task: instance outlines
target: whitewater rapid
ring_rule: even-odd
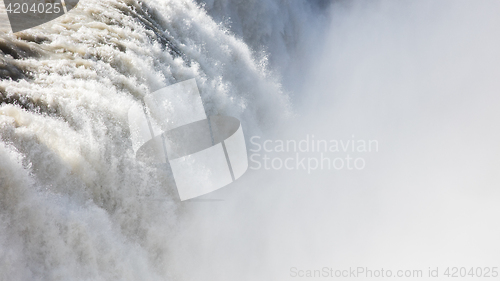
[[[76,9],[55,21],[15,35],[0,32],[0,280],[295,280],[297,272],[356,268],[424,270],[457,266],[492,268],[500,263],[499,183],[500,151],[499,115],[500,37],[500,4],[494,1],[423,1],[190,0],[110,1],[82,0]],[[128,110],[152,91],[195,77],[207,115],[226,115],[238,118],[243,126],[250,158],[259,161],[234,184],[202,197],[180,203],[172,179],[134,158],[127,117]],[[302,149],[283,151],[280,144],[303,142],[373,140],[378,146],[372,151]],[[357,169],[321,169],[308,164],[349,157],[364,159]],[[264,155],[270,158],[271,169],[265,170]],[[292,168],[273,169],[282,162]]]
[[[158,176],[155,169],[135,160],[128,130],[127,112],[132,105],[139,104],[142,97],[162,87],[195,77],[208,115],[227,115],[237,117],[244,125],[246,135],[257,133],[286,119],[292,114],[289,100],[280,82],[280,77],[270,66],[268,52],[253,49],[225,25],[215,21],[200,4],[187,0],[155,0],[144,2],[129,0],[84,0],[70,13],[44,25],[16,34],[0,33],[0,280],[165,280],[173,276],[169,261],[176,258],[169,255],[170,238],[176,235],[176,226],[186,207],[179,204],[176,192],[169,180]],[[273,4],[285,7],[296,5],[277,1]],[[268,14],[259,18],[262,23],[271,21]],[[273,34],[259,28],[269,38]]]

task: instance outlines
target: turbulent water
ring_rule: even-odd
[[[81,0],[77,8],[50,23],[16,34],[0,33],[0,280],[295,280],[291,270],[360,267],[427,270],[439,266],[496,267],[500,261],[499,185],[500,179],[499,89],[500,63],[500,3],[493,1],[453,1],[199,0]],[[207,115],[230,115],[242,121],[250,157],[256,147],[249,139],[254,136],[272,140],[339,140],[372,139],[378,142],[380,151],[362,154],[367,164],[363,170],[252,169],[230,186],[203,197],[181,203],[171,179],[158,172],[157,168],[135,160],[127,118],[129,108],[141,104],[141,98],[158,89],[193,77],[197,81]],[[271,157],[289,157],[286,153],[274,151]],[[333,153],[327,157],[346,156]]]
[[[135,160],[129,138],[127,111],[134,104],[139,104],[142,97],[162,87],[191,78],[196,78],[207,113],[234,116],[242,120],[247,135],[268,129],[291,114],[288,98],[281,85],[280,78],[268,59],[285,55],[282,49],[264,50],[263,46],[282,28],[287,34],[281,39],[289,45],[294,36],[301,36],[286,26],[294,20],[283,16],[277,24],[276,11],[309,6],[306,2],[264,1],[273,7],[260,7],[254,0],[252,6],[268,12],[262,15],[257,11],[248,15],[265,26],[257,26],[254,33],[237,34],[240,23],[214,20],[206,11],[214,12],[214,1],[206,5],[187,0],[155,0],[140,2],[132,0],[83,0],[72,12],[54,21],[18,34],[0,33],[0,280],[166,280],[174,275],[170,261],[176,259],[169,254],[171,238],[177,235],[176,226],[185,211],[169,181],[158,177],[154,169]],[[245,0],[235,4],[245,10]]]

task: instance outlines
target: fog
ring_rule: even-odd
[[[187,280],[266,280],[309,279],[292,276],[299,270],[343,269],[362,267],[393,270],[423,270],[425,280],[429,269],[438,268],[441,279],[446,267],[495,267],[500,263],[500,251],[499,156],[500,55],[500,3],[495,1],[340,1],[332,4],[328,13],[328,26],[322,34],[303,42],[301,50],[295,58],[307,62],[292,71],[297,76],[285,77],[285,85],[297,87],[291,94],[295,115],[260,137],[260,144],[266,140],[304,140],[307,136],[326,141],[377,140],[379,150],[370,152],[328,152],[323,156],[364,158],[364,169],[317,169],[309,172],[295,165],[293,169],[250,169],[237,183],[198,199],[185,202],[186,211],[171,257],[172,269]],[[262,151],[253,159],[261,159],[264,154],[281,160],[296,156],[295,152]],[[320,158],[318,152],[299,152],[299,157]],[[247,142],[248,149],[257,150],[257,146]],[[461,280],[476,280],[469,275]]]

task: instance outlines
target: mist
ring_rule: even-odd
[[[477,280],[469,272],[493,275],[500,261],[499,121],[500,89],[500,3],[496,1],[452,1],[196,0],[82,0],[74,10],[52,21],[15,34],[7,30],[7,10],[1,9],[0,38],[0,280],[246,280],[385,279],[379,275],[422,280],[447,278],[456,266],[460,280]],[[143,98],[159,89],[195,78],[207,116],[224,115],[240,119],[249,155],[249,170],[232,184],[204,196],[181,202],[172,176],[151,164],[138,161],[133,145],[128,115],[130,109],[140,107]],[[184,108],[169,108],[172,114]]]
[[[188,216],[182,223],[171,261],[178,270],[177,274],[188,280],[268,280],[311,279],[294,276],[298,270],[344,269],[362,267],[391,270],[422,270],[425,281],[429,269],[439,268],[441,277],[447,267],[494,267],[500,262],[499,181],[499,126],[500,54],[500,3],[493,1],[338,1],[328,7],[327,28],[314,38],[301,37],[302,50],[291,59],[307,59],[307,63],[291,71],[295,76],[285,77],[285,85],[293,85],[297,80],[304,81],[292,91],[294,116],[254,140],[262,145],[266,139],[270,148],[279,140],[304,140],[308,136],[317,140],[377,140],[378,151],[346,153],[364,159],[364,169],[285,169],[252,169],[236,183],[188,204]],[[294,157],[296,152],[261,151],[258,160],[266,153],[271,159]],[[300,157],[320,157],[316,151],[299,152]],[[342,151],[324,155],[332,157],[346,157]],[[258,146],[248,143],[249,150],[257,150]]]

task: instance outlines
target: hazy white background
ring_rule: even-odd
[[[85,0],[66,16],[17,35],[0,33],[2,52],[23,54],[18,58],[5,54],[3,66],[10,73],[19,74],[19,80],[1,79],[0,87],[0,280],[273,280],[290,280],[290,267],[302,269],[365,267],[390,270],[440,268],[441,272],[448,266],[481,267],[500,266],[499,115],[500,95],[500,1],[336,1],[325,11],[325,1],[285,0],[207,0],[203,9],[193,0],[146,0],[147,9],[128,0]],[[158,172],[137,161],[130,146],[127,110],[154,89],[196,77],[207,113],[235,116],[241,120],[248,138],[257,133],[263,138],[300,140],[311,134],[317,139],[373,139],[379,142],[379,152],[361,155],[367,160],[365,170],[285,171],[250,170],[233,185],[198,199],[181,203],[167,192],[176,190],[156,177]],[[172,55],[158,37],[165,34],[192,63]],[[151,20],[166,32],[148,30],[134,11],[153,15]]]
[[[320,171],[310,174],[303,171],[249,171],[239,182],[206,197],[224,199],[220,202],[192,202],[190,219],[185,221],[172,262],[191,280],[292,280],[289,268],[320,269],[325,266],[341,269],[366,265],[374,269],[421,269],[426,273],[428,267],[440,267],[440,275],[447,266],[491,267],[500,265],[500,189],[499,109],[500,101],[500,1],[357,1],[331,5],[327,29],[321,37],[302,43],[304,52],[295,54],[298,60],[307,56],[310,67],[295,70],[306,83],[292,96],[297,117],[280,127],[283,131],[267,137],[278,139],[303,139],[307,134],[326,139],[349,139],[352,135],[365,139],[377,139],[380,144],[379,152],[366,155],[367,167],[362,171]],[[464,278],[460,280],[480,280],[484,279]]]

